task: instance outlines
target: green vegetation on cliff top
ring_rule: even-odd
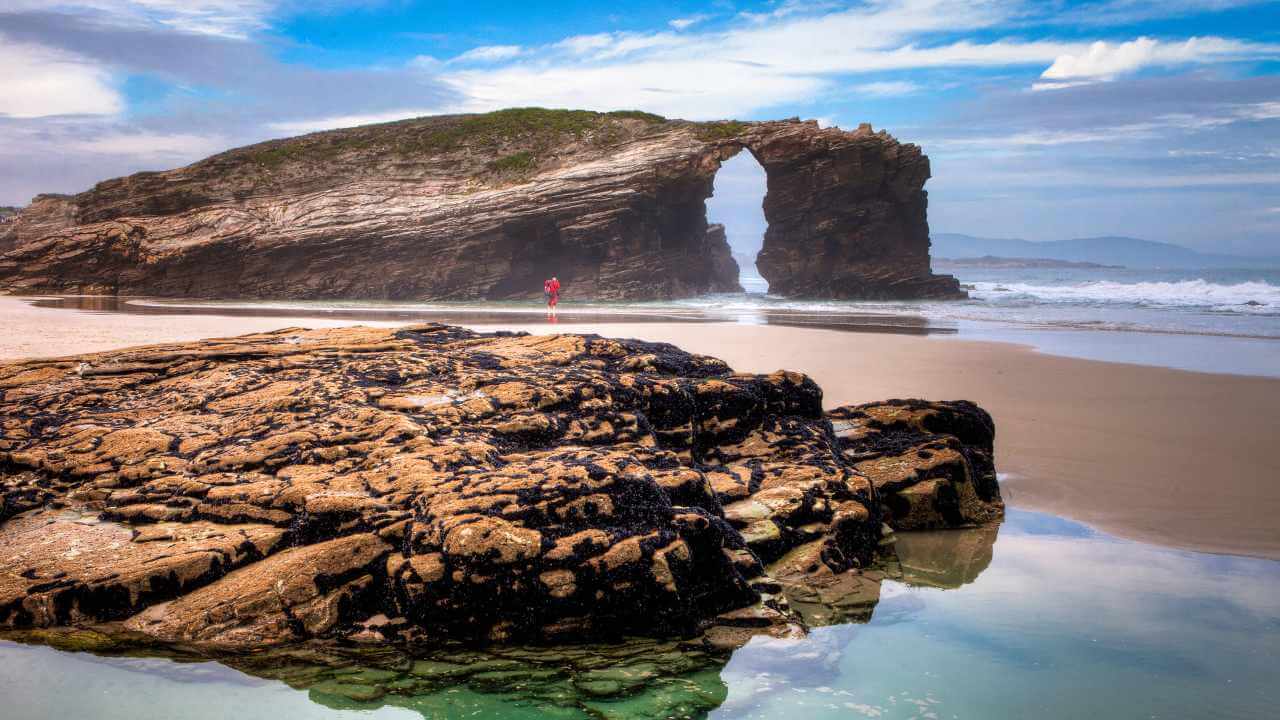
[[[497,171],[530,170],[537,166],[537,154],[570,140],[588,140],[596,147],[606,147],[636,135],[635,120],[644,124],[640,127],[665,124],[668,120],[658,115],[632,110],[601,113],[581,110],[559,110],[539,108],[512,108],[483,114],[424,117],[347,129],[320,132],[293,138],[272,141],[227,152],[215,157],[221,160],[243,160],[272,169],[288,162],[310,163],[331,161],[348,154],[410,158],[436,155],[462,149],[500,150],[505,147],[517,151],[489,164]]]

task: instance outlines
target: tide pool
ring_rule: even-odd
[[[212,659],[103,645],[94,654],[0,640],[0,685],[4,690],[3,717],[18,720],[72,717],[117,718],[386,718],[539,717],[634,718],[662,717],[763,718],[1273,718],[1277,713],[1276,669],[1280,660],[1280,562],[1185,552],[1117,539],[1049,515],[1011,509],[1000,528],[901,534],[878,595],[858,598],[871,620],[816,627],[804,640],[755,639],[729,656],[682,649],[677,643],[641,640],[609,645],[476,650],[452,646],[410,656],[392,648],[348,649],[307,646]]]

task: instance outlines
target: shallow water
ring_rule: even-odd
[[[71,717],[129,718],[494,717],[660,717],[1099,718],[1273,718],[1278,712],[1277,664],[1280,660],[1280,562],[1175,551],[1117,539],[1051,516],[1012,509],[1001,528],[901,535],[894,581],[885,581],[869,621],[816,628],[804,641],[754,640],[727,659],[649,641],[602,647],[500,650],[490,653],[445,648],[429,657],[408,658],[390,650],[347,655],[304,650],[198,662],[202,658],[110,657],[0,641],[0,685],[5,691],[0,716],[17,720]]]
[[[798,301],[757,294],[716,295],[678,301],[623,303],[577,303],[566,299],[557,315],[549,316],[540,304],[530,301],[460,302],[197,300],[100,297],[36,298],[37,306],[105,313],[186,314],[296,318],[312,317],[358,321],[442,322],[471,325],[499,324],[544,325],[549,329],[583,330],[582,324],[645,322],[727,322],[748,325],[782,325],[866,333],[875,332],[1026,344],[1053,355],[1207,372],[1280,377],[1280,288],[1267,279],[1223,284],[1200,279],[1154,280],[1144,278],[1183,277],[1174,271],[1126,271],[962,270],[961,280],[973,282],[973,300],[908,302]],[[1096,279],[1100,273],[1125,274],[1118,279]],[[1228,271],[1218,271],[1223,281],[1238,280]]]

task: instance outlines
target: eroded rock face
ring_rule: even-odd
[[[1002,511],[994,463],[994,424],[988,414],[973,403],[965,401],[934,403],[917,400],[893,400],[884,402],[838,408],[830,412],[843,458],[859,471],[872,479],[889,522],[896,528],[907,530],[933,529],[985,523]]]
[[[930,273],[924,186],[930,166],[919,148],[866,128],[851,133],[799,121],[694,123],[637,114],[525,109],[474,116],[441,116],[311,135],[232,150],[184,168],[113,179],[75,196],[41,196],[0,231],[0,289],[11,294],[58,293],[215,297],[423,299],[538,298],[545,277],[559,276],[566,299],[663,299],[739,290],[737,268],[723,233],[707,225],[705,204],[721,161],[746,148],[760,160],[769,178],[764,210],[770,225],[758,266],[776,294],[819,297],[961,297],[956,279]]]
[[[917,145],[900,144],[885,132],[874,133],[868,124],[851,133],[794,123],[787,127],[753,128],[743,142],[765,169],[769,184],[763,207],[768,226],[762,250],[756,260],[758,271],[769,283],[770,293],[796,297],[866,299],[956,298],[965,296],[954,276],[931,274],[925,181],[930,177],[930,162]]]
[[[900,528],[968,526],[999,514],[999,495],[990,475],[991,420],[972,404],[893,403],[838,410],[836,430],[822,410],[820,389],[803,374],[736,375],[721,361],[661,344],[574,335],[481,334],[439,324],[398,329],[285,330],[236,338],[0,365],[0,624],[11,628],[126,620],[125,627],[163,641],[242,648],[307,638],[553,640],[622,634],[685,635],[716,625],[725,645],[757,631],[792,632],[803,623],[789,611],[784,586],[833,582],[871,564],[885,541],[885,522]],[[901,496],[914,494],[930,500],[902,506]]]

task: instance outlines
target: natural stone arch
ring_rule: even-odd
[[[930,273],[926,193],[930,164],[919,148],[864,126],[850,133],[809,121],[691,123],[646,116],[523,109],[480,116],[442,116],[316,134],[232,150],[177,170],[112,179],[76,196],[42,196],[0,231],[0,276],[0,292],[222,297],[471,300],[539,297],[543,274],[559,274],[571,299],[632,300],[677,298],[739,289],[737,268],[723,234],[708,226],[705,206],[721,161],[747,148],[766,171],[765,217],[769,225],[757,264],[774,294],[824,298],[962,297],[955,278]],[[577,122],[573,131],[537,134],[538,122]],[[457,134],[475,122],[488,135]]]
[[[931,274],[925,181],[931,176],[928,159],[916,145],[901,145],[885,132],[875,133],[867,124],[852,132],[817,128],[815,123],[768,124],[748,129],[741,141],[766,172],[765,216],[768,226],[757,266],[776,295],[849,299],[909,298],[957,296],[961,294],[955,278]]]

